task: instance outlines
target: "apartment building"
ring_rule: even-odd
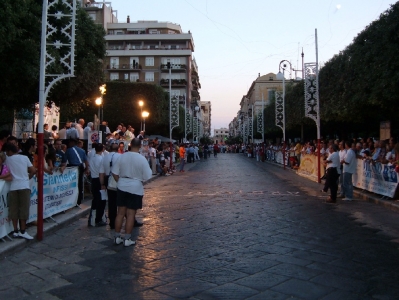
[[[214,143],[223,144],[224,144],[225,140],[229,138],[229,129],[227,128],[217,128],[219,129],[214,129],[214,133],[213,138]]]
[[[180,105],[186,105],[191,114],[196,106],[200,106],[200,98],[199,91],[200,87],[198,71],[198,67],[193,56],[195,47],[193,37],[190,31],[184,32],[179,24],[169,22],[151,21],[143,21],[131,22],[128,15],[126,22],[119,22],[110,2],[92,3],[85,4],[85,9],[95,22],[103,25],[106,32],[105,38],[107,51],[104,67],[106,80],[122,80],[132,82],[143,82],[157,84],[169,91],[169,84],[171,80],[171,96],[180,99]]]
[[[210,136],[211,128],[211,102],[209,101],[200,101],[202,118],[203,124],[203,135],[208,136]]]

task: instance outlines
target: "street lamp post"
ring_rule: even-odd
[[[141,110],[140,114],[141,112],[141,117],[143,113],[142,108],[144,103],[141,99],[139,102],[139,105]],[[140,131],[143,131],[143,119],[141,119],[141,124]]]
[[[149,115],[150,114],[146,111],[144,111],[142,112],[143,126],[143,130],[145,133],[145,120]]]
[[[285,170],[285,150],[286,146],[285,125],[285,75],[285,71],[289,65],[290,79],[291,77],[292,71],[294,71],[290,62],[286,60],[282,60],[279,65],[279,71],[276,77],[281,80],[282,78],[283,88],[282,99],[278,92],[276,95],[276,125],[283,129],[283,166]],[[277,124],[278,122],[277,121],[279,120],[279,124]],[[280,71],[282,70],[283,72]]]
[[[97,126],[97,130],[99,130],[100,123],[101,119],[100,121],[100,116],[101,108],[103,101],[102,97],[98,97],[97,99],[96,97],[95,103],[98,107],[98,120],[96,128]]]

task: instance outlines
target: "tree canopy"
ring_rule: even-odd
[[[38,102],[38,96],[40,65],[41,26],[42,6],[43,0],[26,0],[22,1],[2,0],[0,4],[0,68],[4,71],[0,73],[0,88],[2,92],[2,102],[3,110],[10,111],[23,108],[33,108],[34,104]],[[63,107],[71,112],[81,112],[88,104],[88,99],[92,98],[104,80],[102,68],[102,60],[105,56],[105,44],[104,37],[105,33],[102,27],[94,23],[83,9],[79,8],[77,12],[76,31],[75,63],[76,77],[59,83],[51,90],[48,100],[53,100],[57,105],[68,104]]]

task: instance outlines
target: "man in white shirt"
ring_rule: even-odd
[[[103,160],[103,171],[105,172],[100,173],[100,179],[101,189],[107,189],[108,199],[108,217],[110,221],[109,224],[111,229],[115,229],[115,221],[117,214],[117,189],[109,186],[108,184],[110,176],[112,176],[111,171],[112,165],[116,164],[121,154],[118,153],[118,143],[112,143],[109,148],[110,152],[106,155],[104,155]]]
[[[83,130],[83,138],[84,140],[88,140],[89,139],[89,135],[90,133],[93,129],[93,122],[89,122],[85,128]]]
[[[339,155],[337,151],[339,147],[335,144],[329,146],[329,155],[327,159],[326,159],[324,163],[326,167],[326,181],[322,192],[326,193],[330,189],[331,194],[326,203],[336,203],[337,194],[338,186],[337,182],[340,172],[340,164]]]
[[[353,193],[352,174],[356,172],[357,162],[356,157],[356,153],[353,151],[352,146],[352,142],[350,141],[346,141],[345,143],[345,147],[347,152],[345,158],[341,161],[343,164],[343,193],[345,197],[341,200],[348,201],[352,201],[353,199]]]
[[[27,156],[18,154],[18,149],[14,144],[8,143],[6,147],[7,158],[5,163],[9,169],[12,176],[12,180],[10,186],[10,190],[8,196],[9,210],[8,217],[12,220],[14,231],[12,236],[16,238],[21,237],[30,240],[34,238],[26,232],[26,222],[29,217],[30,197],[31,189],[30,191],[29,179],[33,177],[36,171],[32,164]],[[18,220],[20,227],[20,233],[18,230]]]
[[[115,223],[115,232],[114,243],[118,245],[122,243],[127,247],[136,243],[135,241],[131,239],[131,234],[133,227],[136,213],[138,209],[142,209],[142,200],[144,193],[143,182],[151,178],[152,176],[152,172],[146,159],[141,155],[138,152],[141,146],[141,140],[136,138],[131,141],[131,150],[121,155],[117,163],[112,166],[112,174],[117,184],[117,200],[118,212]],[[123,220],[126,214],[125,236],[123,240],[121,236],[121,229]]]
[[[103,226],[107,225],[103,218],[106,202],[105,200],[102,200],[100,190],[105,187],[101,185],[100,180],[100,173],[104,173],[103,162],[103,144],[96,144],[95,148],[96,154],[90,159],[89,164],[90,171],[91,175],[91,190],[93,197],[90,214],[89,215],[88,226]]]
[[[79,119],[79,120],[75,127],[78,132],[79,137],[80,139],[84,139],[84,131],[83,127],[85,123],[84,119]]]
[[[76,123],[71,123],[71,127],[67,130],[66,134],[66,138],[69,139],[79,139],[79,134],[75,127],[76,127]]]

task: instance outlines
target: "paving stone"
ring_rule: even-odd
[[[247,274],[226,268],[221,268],[215,269],[207,272],[196,275],[194,277],[202,280],[217,284],[217,285],[221,285],[247,276]]]
[[[258,293],[258,292],[252,289],[232,283],[228,283],[226,284],[209,289],[197,295],[196,294],[196,298],[205,300],[208,299],[245,299],[254,295]]]
[[[29,296],[29,294],[25,292],[22,288],[16,287],[10,287],[12,285],[9,285],[9,287],[5,289],[0,288],[0,299],[19,299],[25,296]],[[4,284],[3,287],[5,287]]]
[[[356,294],[365,294],[369,289],[367,282],[361,281],[357,279],[341,276],[337,276],[330,273],[326,273],[315,277],[315,278],[311,279],[311,282],[318,283],[327,286],[334,287],[341,290],[352,292]]]
[[[155,288],[155,291],[177,298],[185,298],[197,295],[204,291],[217,286],[211,283],[194,278],[188,278],[183,280],[174,282],[164,285]]]
[[[291,295],[299,297],[305,299],[318,299],[328,294],[333,291],[333,288],[321,285],[319,285],[306,281],[298,279],[291,279],[276,286],[271,288],[272,290],[283,293],[287,292]]]
[[[293,277],[300,279],[307,280],[321,274],[321,273],[322,272],[311,269],[304,267],[286,263],[282,263],[268,269],[267,268],[267,272]]]
[[[92,270],[90,269],[92,268],[77,264],[57,264],[59,265],[50,266],[52,267],[48,268],[57,274],[59,274],[63,276],[71,275],[82,272]]]
[[[271,287],[281,283],[291,278],[289,277],[263,271],[237,280],[234,283],[246,286],[259,291],[264,291],[270,288]]]
[[[23,262],[19,263],[15,263],[9,260],[6,259],[1,261],[1,269],[0,276],[1,278],[5,277],[9,277],[11,275],[23,273],[28,272],[35,270],[39,269],[38,268],[27,263]],[[16,258],[12,260],[16,261]]]

